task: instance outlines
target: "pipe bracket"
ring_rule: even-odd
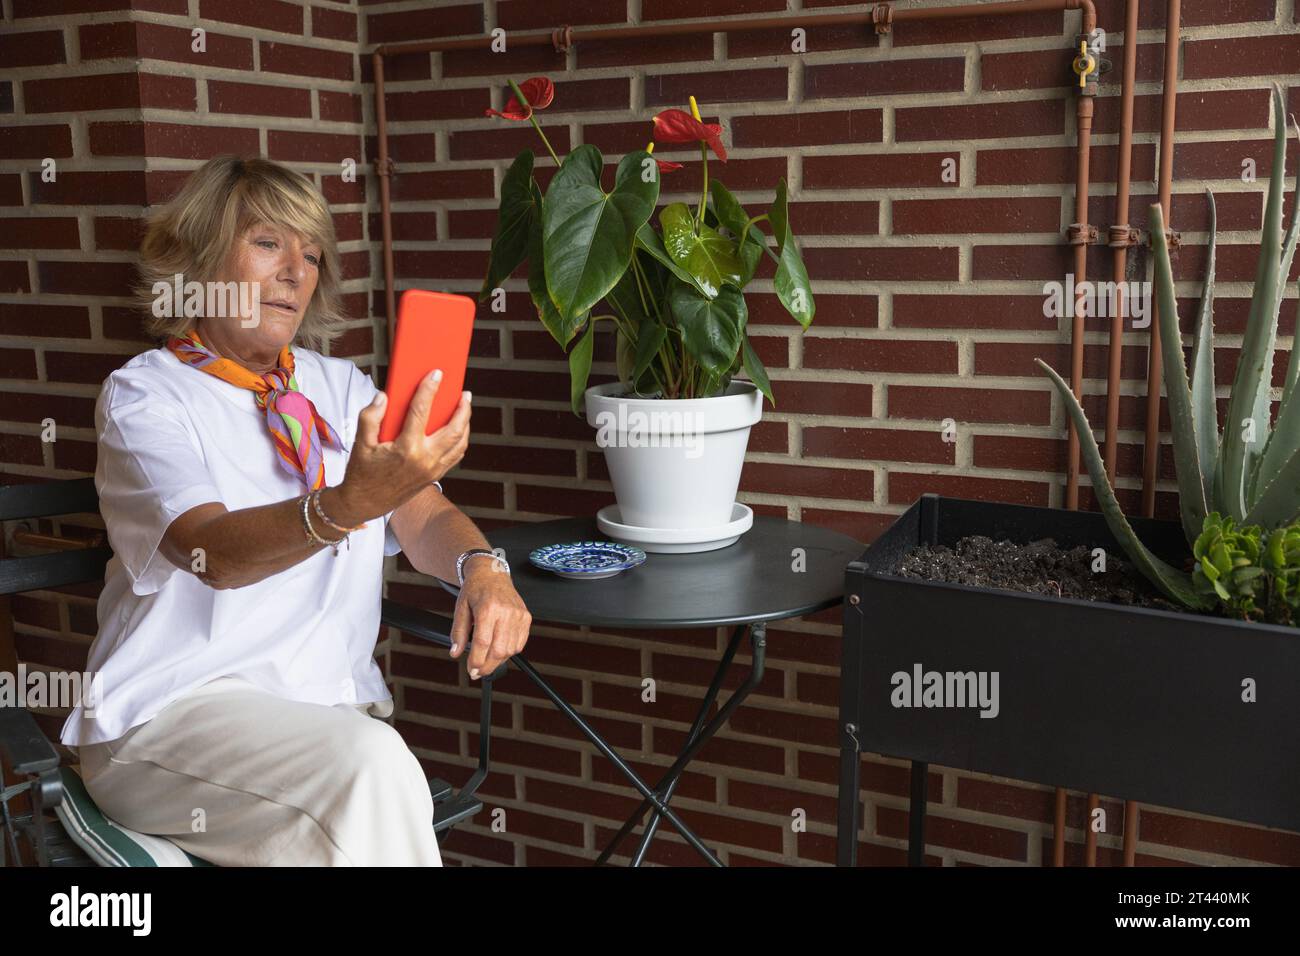
[[[1169,249],[1179,248],[1181,245],[1181,233],[1167,228],[1165,232],[1166,244]],[[1146,235],[1146,240],[1145,244],[1148,248],[1152,248],[1152,233],[1148,232]]]
[[[394,160],[390,157],[383,163],[376,161],[375,168],[376,174],[382,177],[390,177],[397,174],[398,168]]]
[[[559,53],[565,53],[573,46],[573,39],[572,35],[573,31],[571,26],[566,25],[552,31],[552,40],[555,51]]]
[[[1099,235],[1097,226],[1086,223],[1072,223],[1067,227],[1066,234],[1068,244],[1073,246],[1094,244],[1098,241]]]
[[[872,10],[872,19],[876,35],[890,34],[892,23],[892,7],[887,3],[879,3],[874,6]]]
[[[1126,248],[1136,245],[1140,239],[1139,230],[1127,224],[1118,224],[1109,227],[1109,237],[1108,246],[1112,248]]]

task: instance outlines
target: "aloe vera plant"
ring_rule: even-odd
[[[1295,521],[1300,513],[1300,401],[1295,384],[1300,373],[1300,323],[1298,319],[1276,424],[1270,428],[1272,376],[1280,306],[1296,247],[1299,217],[1293,209],[1291,225],[1283,237],[1282,220],[1287,132],[1283,91],[1275,84],[1272,97],[1275,122],[1272,165],[1251,305],[1222,434],[1217,419],[1213,368],[1214,200],[1210,191],[1211,237],[1191,360],[1190,380],[1184,359],[1161,206],[1149,207],[1161,346],[1179,493],[1180,517],[1190,549],[1206,529],[1206,515],[1216,515],[1245,526],[1257,525],[1266,533]],[[1109,527],[1134,563],[1168,597],[1189,609],[1206,610],[1214,605],[1215,595],[1198,589],[1190,574],[1157,558],[1137,538],[1116,500],[1085,413],[1065,381],[1044,362],[1035,360],[1053,382],[1079,435],[1081,454]]]

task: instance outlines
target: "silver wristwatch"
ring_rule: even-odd
[[[480,554],[488,556],[499,562],[504,572],[510,574],[510,567],[505,557],[491,550],[479,548],[472,548],[459,555],[456,564],[456,570],[460,588],[464,586],[463,566],[468,558]]]

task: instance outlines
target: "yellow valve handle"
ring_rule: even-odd
[[[1097,70],[1097,59],[1089,54],[1087,40],[1080,40],[1080,56],[1074,60],[1073,68],[1080,79],[1080,88],[1085,88],[1088,76]]]

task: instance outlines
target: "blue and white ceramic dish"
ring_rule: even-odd
[[[541,569],[550,571],[561,577],[578,580],[592,580],[610,577],[637,566],[646,561],[646,552],[639,548],[609,541],[582,541],[548,545],[534,550],[529,555],[530,562]]]

